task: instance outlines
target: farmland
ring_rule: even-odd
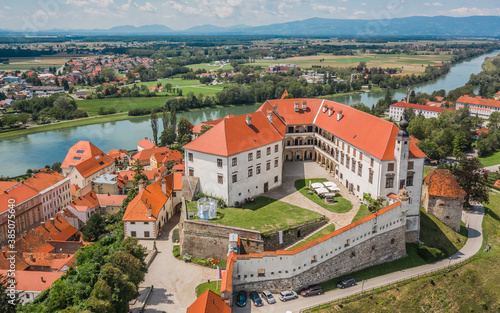
[[[28,70],[32,68],[42,67],[55,67],[53,66],[59,67],[72,58],[70,57],[48,56],[40,56],[42,57],[37,57],[35,62],[35,57],[27,57],[9,58],[9,64],[0,64],[0,70],[17,70],[24,71]]]

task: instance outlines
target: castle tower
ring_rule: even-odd
[[[407,192],[409,197],[407,206],[408,210],[407,214],[406,237],[407,242],[417,242],[419,238],[419,233],[420,225],[419,221],[421,194],[421,183],[414,181],[415,171],[414,162],[409,159],[410,155],[410,138],[406,129],[409,124],[403,116],[403,120],[399,123],[401,128],[396,137],[396,142],[394,154],[396,161],[396,173],[394,185],[397,194],[401,189],[405,189]],[[411,166],[409,166],[409,162],[411,162]]]

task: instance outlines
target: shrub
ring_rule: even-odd
[[[192,260],[192,256],[187,254],[183,255],[183,260],[186,262],[191,262]]]
[[[176,258],[178,258],[180,254],[180,246],[176,245],[174,245],[173,248],[173,256]]]

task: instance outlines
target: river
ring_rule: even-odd
[[[149,117],[134,119],[55,130],[41,133],[13,137],[0,140],[0,176],[14,176],[24,174],[28,168],[39,168],[57,161],[62,162],[68,150],[72,145],[81,140],[88,140],[106,153],[111,149],[136,149],[136,143],[143,138],[152,136]],[[480,72],[482,64],[485,58],[497,55],[500,51],[496,51],[453,66],[448,74],[434,81],[420,84],[413,87],[416,92],[420,91],[430,93],[435,90],[444,89],[448,91],[464,85],[468,80],[471,74]],[[203,121],[221,118],[229,114],[239,115],[255,111],[261,105],[249,105],[178,113],[178,119],[183,116],[188,118],[195,125]],[[348,96],[324,97],[332,100],[349,105],[360,102],[372,107],[380,98],[384,97],[385,91]],[[406,90],[395,90],[393,98],[400,100],[406,97]],[[161,133],[161,117],[158,122]]]

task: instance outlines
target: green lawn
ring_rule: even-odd
[[[361,205],[359,210],[357,214],[356,214],[351,222],[352,223],[367,216],[371,214],[371,213],[366,205]]]
[[[320,198],[316,193],[309,194],[308,191],[309,182],[313,183],[318,182],[325,182],[329,180],[322,178],[318,178],[316,179],[303,179],[295,181],[295,186],[298,191],[303,195],[308,198],[312,201],[326,209],[332,212],[339,213],[346,213],[352,209],[352,203],[348,200],[344,198],[340,197],[335,197],[335,204],[326,204],[324,199]]]
[[[307,238],[299,242],[287,250],[291,250],[303,245],[318,238],[322,237],[334,231],[335,229],[335,225],[333,224],[329,224],[331,225],[328,225],[324,228],[318,231]]]
[[[500,165],[500,151],[498,151],[486,157],[483,157],[479,158],[484,167],[496,165]]]
[[[436,168],[434,167],[428,166],[424,166],[424,172],[423,176],[424,178],[429,174]]]
[[[195,291],[196,293],[196,297],[198,297],[202,294],[207,290],[209,289],[219,295],[221,294],[220,290],[221,286],[221,281],[219,280],[215,281],[207,282],[201,284],[197,286]]]
[[[219,208],[215,219],[209,221],[210,223],[256,230],[264,234],[279,230],[284,230],[320,218],[321,214],[289,204],[265,197],[257,197],[254,203],[250,204],[246,204],[241,208]],[[196,214],[197,207],[197,203],[194,201],[187,203],[188,211]]]

